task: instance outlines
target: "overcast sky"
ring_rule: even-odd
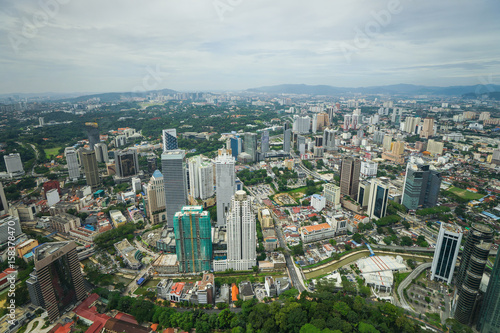
[[[169,88],[177,90],[234,90],[285,83],[323,84],[346,87],[355,87],[403,83],[444,86],[492,83],[500,85],[500,2],[496,0],[451,0],[429,1],[395,0],[270,0],[22,0],[0,0],[0,93],[30,92],[103,92]],[[43,8],[42,3],[55,3],[60,5]]]

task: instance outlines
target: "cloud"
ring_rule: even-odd
[[[163,74],[160,88],[195,90],[243,89],[264,85],[291,83],[326,84],[342,86],[365,86],[400,83],[453,85],[477,84],[480,77],[486,75],[500,76],[500,65],[497,60],[500,53],[500,23],[495,15],[500,11],[500,3],[492,0],[475,1],[447,0],[432,3],[400,0],[395,13],[385,16],[394,0],[354,1],[243,0],[239,1],[217,0],[152,0],[141,2],[130,0],[85,1],[67,0],[18,1],[4,0],[0,12],[0,76],[7,79],[0,81],[0,93],[56,91],[60,92],[89,91],[98,92],[131,90],[142,82],[148,67],[160,67]],[[44,11],[40,3],[61,1],[49,19],[30,31],[36,19],[43,18]],[[342,46],[354,48],[348,60]],[[222,17],[215,4],[226,4]],[[362,44],[359,31],[369,35]],[[12,41],[14,37],[23,42],[14,47]]]

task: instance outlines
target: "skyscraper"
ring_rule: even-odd
[[[293,128],[293,132],[301,134],[308,133],[309,133],[311,126],[311,118],[308,116],[301,117],[297,115],[296,115],[292,118],[294,118]]]
[[[100,142],[100,137],[99,133],[98,124],[94,122],[88,122],[86,123],[85,124],[85,129],[87,133],[88,137],[89,145],[89,150],[93,151],[95,147],[96,144]]]
[[[420,132],[420,138],[424,138],[427,139],[433,136],[434,134],[434,119],[432,118],[425,118],[423,124],[422,130]]]
[[[477,329],[482,333],[495,333],[500,332],[500,256],[497,252],[495,263],[490,278],[487,289],[481,308]]]
[[[242,141],[240,137],[238,136],[234,137],[229,139],[229,145],[228,149],[231,149],[231,153],[233,157],[234,157],[236,161],[238,156],[242,151]]]
[[[181,211],[182,207],[186,205],[187,201],[187,176],[186,171],[185,150],[172,150],[162,153],[161,157],[162,163],[162,173],[164,177],[165,188],[166,206],[167,218],[169,227],[173,227],[174,216],[177,212]]]
[[[98,163],[108,163],[109,161],[108,152],[108,148],[106,144],[104,143],[99,143],[95,145],[94,148],[96,152],[96,158]]]
[[[116,175],[121,178],[129,177],[137,175],[139,171],[137,152],[135,149],[129,149],[127,150],[119,151],[115,152],[115,161]]]
[[[268,152],[269,150],[269,133],[268,131],[264,131],[262,132],[261,143],[261,152],[264,153]]]
[[[242,191],[237,191],[231,200],[231,204],[230,209],[227,215],[227,268],[237,270],[249,270],[256,265],[256,225],[255,216],[251,208],[250,200],[247,196],[246,192]]]
[[[354,200],[356,200],[358,191],[360,171],[361,164],[361,160],[356,158],[351,157],[347,157],[342,160],[340,181],[341,193],[342,196],[348,195]]]
[[[367,215],[371,218],[379,219],[386,216],[386,212],[387,208],[389,187],[388,181],[380,178],[375,178],[371,180],[370,191],[370,195],[368,200],[368,204]]]
[[[244,140],[244,151],[249,154],[252,158],[253,161],[256,161],[257,153],[257,134],[253,133],[245,133]]]
[[[235,185],[235,158],[228,154],[223,150],[219,150],[219,154],[215,160],[216,170],[216,185],[217,207],[217,226],[222,226],[226,225],[226,215],[229,210],[231,199],[236,190]]]
[[[88,185],[94,188],[100,184],[100,180],[98,167],[96,157],[95,151],[88,151],[84,150],[81,154],[82,165],[83,165],[85,175],[87,184]]]
[[[40,288],[44,306],[48,314],[49,321],[53,321],[59,317],[75,303],[82,300],[86,297],[86,292],[78,258],[76,250],[76,243],[72,241],[68,242],[64,242],[46,243],[39,246],[34,250],[34,260],[37,278]]]
[[[204,200],[214,195],[214,182],[213,165],[211,162],[203,160],[200,155],[191,158],[188,162],[189,174],[189,191],[190,195],[194,198],[199,198]]]
[[[292,133],[290,128],[285,128],[287,129],[284,129],[283,149],[283,150],[288,153],[289,153],[291,149],[291,137]],[[288,122],[287,124],[289,125]]]
[[[8,155],[4,155],[4,159],[6,167],[6,170],[10,177],[20,176],[24,175],[24,171],[23,166],[20,155],[19,153],[12,153]]]
[[[152,224],[156,224],[161,223],[167,221],[165,189],[164,178],[162,174],[159,170],[155,170],[149,182],[146,187],[147,197],[147,214]]]
[[[435,252],[431,268],[431,279],[445,282],[451,284],[460,247],[462,238],[462,232],[459,226],[442,222],[440,228],[437,240]]]
[[[166,152],[170,150],[177,150],[178,148],[178,144],[176,132],[176,129],[166,129],[162,131],[163,149],[163,151]]]
[[[67,165],[70,180],[71,179],[78,179],[80,176],[80,172],[78,160],[77,153],[73,147],[69,147],[65,148],[65,154]]]
[[[403,190],[402,203],[408,210],[415,210],[420,207],[424,208],[428,208],[436,206],[440,189],[441,181],[441,173],[430,169],[429,165],[420,165],[410,162],[407,165],[407,166]]]
[[[323,146],[324,146],[326,150],[334,150],[336,147],[335,141],[336,135],[336,131],[332,129],[325,129],[323,135]]]
[[[176,252],[179,263],[179,271],[183,273],[196,273],[211,270],[212,250],[211,227],[210,215],[208,211],[203,211],[202,206],[184,206],[181,211],[176,213],[174,217],[174,229],[176,240]]]
[[[9,205],[4,192],[3,184],[0,181],[0,216],[2,216],[8,214],[9,210]]]

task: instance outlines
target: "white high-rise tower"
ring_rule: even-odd
[[[73,147],[68,147],[66,148],[65,149],[65,155],[70,179],[78,179],[80,176],[80,172],[78,160],[77,155],[77,153]]]
[[[235,158],[232,156],[222,149],[223,150],[219,150],[219,154],[215,161],[216,167],[216,185],[217,207],[217,226],[221,226],[226,225],[226,214],[228,213],[231,202],[231,199],[236,190],[235,181],[236,176],[235,173]]]
[[[231,201],[230,209],[227,215],[227,268],[237,270],[249,270],[256,265],[256,224],[254,212],[252,212],[250,200],[247,196],[246,192],[242,191],[237,191]]]

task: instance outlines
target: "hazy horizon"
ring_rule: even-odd
[[[398,84],[410,84],[440,87],[485,84],[500,84],[500,23],[497,18],[500,8],[500,2],[489,0],[478,2],[445,0],[437,3],[418,3],[411,0],[398,0],[361,2],[316,0],[312,2],[277,0],[273,2],[238,0],[213,0],[203,3],[187,0],[137,2],[129,0],[90,1],[51,0],[22,2],[5,0],[0,11],[0,94],[31,93],[97,93],[171,89],[181,91],[235,91],[282,84],[328,85],[338,87],[362,87]]]

